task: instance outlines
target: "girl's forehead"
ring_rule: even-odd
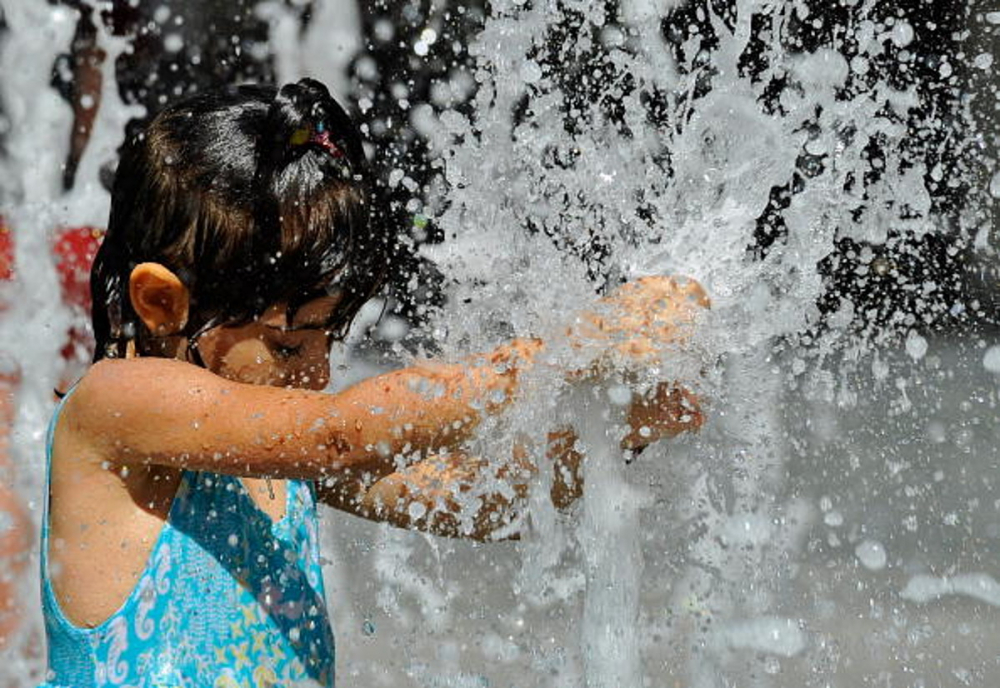
[[[319,296],[300,305],[295,311],[290,323],[287,318],[288,304],[283,302],[270,306],[258,320],[264,325],[286,329],[314,329],[326,327],[339,307],[342,300],[342,294],[338,292],[334,294]]]

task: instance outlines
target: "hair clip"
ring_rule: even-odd
[[[338,158],[344,157],[344,153],[330,137],[328,132],[318,126],[308,141],[317,144],[323,148],[331,157]]]
[[[296,129],[291,135],[288,142],[292,146],[299,146],[309,143],[313,143],[318,145],[326,151],[331,157],[340,158],[344,157],[344,153],[331,138],[324,122],[318,122],[313,129],[305,128]]]

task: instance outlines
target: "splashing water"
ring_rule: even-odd
[[[639,510],[649,501],[648,496],[626,482],[623,472],[624,467],[615,429],[623,424],[622,409],[615,409],[614,390],[584,388],[576,391],[583,397],[567,400],[573,408],[590,412],[579,419],[581,448],[587,459],[584,479],[589,488],[583,506],[578,537],[583,551],[583,564],[587,582],[584,600],[581,644],[584,655],[586,685],[595,687],[632,686],[642,684],[642,668],[639,650],[639,584],[643,571],[640,535]]]
[[[621,422],[616,385],[569,385],[552,365],[526,375],[524,397],[508,415],[489,424],[475,449],[500,462],[514,443],[543,447],[547,431],[569,422],[580,428],[587,490],[577,510],[561,515],[548,503],[545,471],[531,497],[526,540],[518,544],[470,545],[389,530],[333,515],[327,516],[332,605],[339,633],[339,674],[358,685],[762,686],[858,684],[915,675],[950,686],[999,675],[996,663],[952,651],[945,676],[917,655],[959,632],[987,648],[996,584],[980,559],[1000,549],[993,483],[967,494],[967,473],[1000,465],[995,449],[996,399],[995,335],[958,345],[916,332],[921,320],[902,308],[869,329],[851,297],[834,294],[822,265],[851,241],[859,267],[877,274],[888,261],[875,250],[901,232],[915,238],[946,233],[931,188],[944,174],[908,148],[910,120],[925,106],[916,83],[871,77],[887,49],[898,57],[914,41],[911,24],[879,20],[874,2],[853,2],[844,36],[793,50],[795,27],[811,20],[806,2],[739,0],[719,14],[704,2],[681,38],[664,42],[660,19],[685,3],[497,1],[470,50],[476,61],[473,115],[441,110],[428,130],[450,187],[437,220],[447,241],[425,249],[454,283],[431,328],[447,355],[486,350],[510,335],[551,335],[618,281],[654,274],[685,274],[700,280],[714,300],[690,353],[668,352],[639,382],[666,377],[690,384],[707,400],[709,418],[700,436],[655,445],[628,466],[617,446]],[[71,39],[72,16],[42,3],[5,3],[9,26],[0,61],[10,134],[2,171],[3,211],[16,229],[19,275],[0,329],[0,349],[18,359],[24,375],[15,438],[23,493],[40,494],[41,436],[59,375],[57,337],[66,323],[48,247],[53,226],[104,221],[107,199],[97,186],[97,168],[115,147],[126,112],[105,75],[105,105],[72,197],[58,194],[62,148],[37,143],[64,139],[69,111],[45,85],[54,56]],[[268,3],[282,75],[334,74],[340,51],[297,50],[281,6]],[[17,650],[13,676],[39,676],[37,656]],[[332,3],[320,3],[313,38],[333,30]],[[947,544],[963,526],[979,548],[968,554]],[[859,637],[903,661],[902,669],[879,663]],[[955,612],[934,606],[956,596],[987,605]],[[969,219],[963,234],[986,248],[989,234]],[[551,363],[574,363],[573,353],[553,347]],[[927,278],[913,288],[931,302]],[[9,67],[29,54],[31,69]],[[980,452],[979,464],[956,459]],[[101,36],[110,53],[123,47]]]
[[[905,145],[914,128],[904,125],[926,107],[916,86],[861,78],[887,42],[907,46],[913,32],[906,20],[877,25],[871,4],[858,6],[852,29],[859,48],[853,57],[835,40],[811,50],[790,51],[793,14],[805,21],[809,9],[797,3],[735,2],[725,17],[701,3],[699,15],[714,37],[689,32],[678,62],[661,39],[662,6],[623,2],[615,25],[605,2],[515,3],[492,3],[492,15],[473,47],[480,86],[471,118],[447,111],[440,117],[450,203],[440,219],[449,241],[428,251],[457,282],[441,327],[458,347],[481,348],[500,333],[543,334],[592,299],[594,274],[609,284],[650,274],[685,274],[701,280],[713,297],[713,314],[701,334],[710,373],[700,384],[712,402],[712,418],[698,447],[657,447],[660,497],[649,500],[668,514],[643,514],[642,501],[628,497],[643,478],[616,470],[614,442],[596,440],[612,426],[596,422],[578,402],[575,425],[587,428],[588,482],[600,485],[585,497],[579,525],[569,536],[545,524],[536,529],[541,544],[527,546],[522,580],[545,580],[576,541],[584,577],[580,642],[586,686],[660,685],[665,679],[649,669],[662,661],[683,686],[771,685],[783,659],[822,651],[828,639],[806,634],[805,609],[782,602],[815,513],[785,482],[794,441],[787,426],[788,381],[807,372],[824,381],[826,368],[850,370],[859,357],[887,367],[872,336],[854,337],[855,305],[845,296],[824,314],[818,307],[831,286],[821,267],[848,240],[867,246],[884,245],[895,232],[919,238],[947,223],[932,208],[932,171]],[[691,526],[692,541],[666,540],[667,551],[637,545],[649,527],[664,529],[664,515]],[[762,242],[760,219],[773,206],[775,189],[788,189],[777,234]],[[536,412],[524,410],[511,432],[536,435],[547,426]],[[667,609],[638,608],[638,598],[656,587],[669,590]],[[915,322],[898,312],[873,337],[884,341]],[[672,560],[684,561],[669,579],[650,584],[643,573]],[[764,670],[737,680],[753,652],[768,657]],[[683,380],[686,367],[667,357],[662,369]],[[700,461],[704,470],[685,476],[677,462]],[[871,142],[879,142],[879,174],[872,175]],[[856,392],[842,386],[841,405],[857,405]],[[923,124],[929,131],[947,127],[943,119]],[[639,627],[673,648],[656,647]],[[755,53],[758,69],[746,64]]]

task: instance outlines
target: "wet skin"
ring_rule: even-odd
[[[98,625],[116,610],[135,585],[168,514],[183,470],[179,467],[88,460],[85,456],[93,451],[71,449],[79,443],[59,433],[54,453],[61,458],[77,454],[82,460],[53,460],[50,493],[52,497],[50,559],[53,569],[53,585],[64,613],[72,622],[89,628]],[[283,303],[270,308],[258,321],[238,327],[213,328],[200,337],[197,344],[207,368],[222,378],[244,384],[322,391],[328,384],[331,336],[324,327],[340,299],[328,297],[312,301],[298,309],[291,324],[287,320]],[[286,491],[285,480],[245,476],[241,479],[259,508],[275,521],[285,515]]]
[[[329,333],[322,328],[337,303],[329,297],[304,305],[289,323],[279,303],[252,324],[208,331],[196,343],[207,370],[188,363],[188,341],[178,336],[187,321],[187,295],[177,278],[160,266],[134,270],[130,293],[137,313],[158,342],[156,354],[95,363],[68,399],[57,423],[53,444],[50,554],[55,591],[68,618],[82,626],[96,626],[117,609],[132,590],[169,511],[183,469],[240,475],[260,509],[274,519],[284,515],[285,478],[317,480],[326,503],[365,517],[445,535],[488,539],[505,524],[538,468],[533,458],[518,451],[500,469],[461,450],[483,415],[500,412],[516,395],[518,375],[529,367],[545,345],[537,339],[513,340],[489,353],[454,364],[423,362],[365,380],[337,394],[320,393],[328,381]],[[577,345],[603,350],[613,347],[641,361],[651,342],[677,340],[707,300],[699,286],[660,278],[639,283],[605,300],[604,315],[587,319],[589,332],[566,333]],[[637,400],[633,416],[648,427],[645,443],[698,428],[702,422],[696,399],[686,390],[667,384],[648,398]],[[547,454],[555,473],[553,501],[563,506],[579,494],[571,429],[553,429]],[[462,524],[455,496],[480,484],[488,467],[494,482],[506,482],[508,489],[486,495],[470,529]],[[394,457],[418,452],[421,459],[400,469]],[[273,499],[264,478],[272,477]],[[416,501],[425,509],[408,509]]]

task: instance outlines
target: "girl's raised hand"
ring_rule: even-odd
[[[710,301],[702,286],[692,279],[656,276],[641,278],[623,285],[599,302],[595,310],[582,313],[570,331],[570,341],[573,348],[593,351],[592,365],[583,372],[584,376],[630,375],[640,369],[659,368],[665,351],[683,346],[693,333],[698,315],[710,306]],[[679,383],[662,381],[644,393],[634,395],[626,417],[630,429],[622,442],[623,448],[635,449],[682,432],[698,430],[703,420],[699,398]]]
[[[692,334],[697,314],[710,307],[710,302],[703,288],[694,279],[655,276],[641,278],[627,283],[618,288],[609,296],[599,301],[595,310],[582,312],[569,332],[571,346],[577,349],[592,349],[598,355],[594,372],[602,373],[609,354],[618,360],[611,361],[627,369],[640,365],[653,363],[657,354],[663,352],[664,348],[685,342]]]

